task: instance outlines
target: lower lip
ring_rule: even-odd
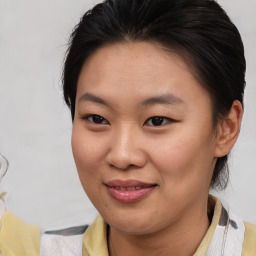
[[[135,202],[140,200],[149,194],[156,186],[153,186],[149,187],[143,188],[136,190],[119,190],[112,187],[107,187],[110,194],[114,199],[120,202],[127,203]]]

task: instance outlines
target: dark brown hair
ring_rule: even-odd
[[[98,49],[108,43],[126,41],[149,41],[161,43],[166,49],[177,51],[179,55],[185,59],[197,79],[209,92],[212,98],[213,106],[213,120],[215,125],[223,116],[228,114],[234,100],[239,100],[243,105],[243,98],[245,83],[245,74],[246,64],[244,56],[244,49],[240,34],[225,12],[216,1],[212,0],[107,0],[97,5],[93,9],[86,12],[79,23],[75,28],[71,36],[69,48],[66,57],[63,74],[63,80],[64,98],[71,111],[72,121],[74,118],[77,83],[81,68],[86,59]],[[217,161],[211,183],[212,188],[224,189],[228,182],[227,155],[217,159]]]

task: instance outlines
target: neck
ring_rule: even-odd
[[[151,234],[137,235],[126,234],[111,227],[109,229],[108,243],[110,256],[130,256],[153,255],[158,255],[160,256],[169,255],[190,256],[194,254],[199,246],[209,227],[209,221],[207,213],[207,203],[203,211],[191,212],[187,214],[167,227]]]

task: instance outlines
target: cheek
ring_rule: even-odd
[[[95,177],[99,172],[95,171],[101,169],[98,167],[102,164],[103,154],[104,156],[104,151],[103,140],[102,143],[97,143],[99,139],[94,135],[88,131],[75,125],[74,124],[72,134],[72,149],[74,158],[77,168],[80,179],[83,185],[87,181],[89,182],[91,178]]]
[[[101,172],[103,163],[102,161],[104,154],[103,140],[100,144],[92,133],[87,131],[81,127],[77,127],[74,123],[72,134],[72,148],[73,154],[77,169],[80,181],[85,192],[95,206],[97,205],[99,200],[98,195],[100,194],[100,190],[102,179],[102,174]]]
[[[195,134],[192,130],[188,131],[184,131],[180,130],[180,134],[175,134],[175,136],[171,136],[159,143],[160,147],[153,147],[152,156],[152,161],[156,167],[158,169],[164,183],[171,183],[171,187],[186,186],[193,183],[195,185],[203,181],[209,180],[211,175],[211,169],[214,151],[214,144],[210,134],[205,134],[201,133],[200,135]]]

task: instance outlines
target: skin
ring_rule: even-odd
[[[225,155],[230,151],[238,136],[242,113],[241,103],[235,101],[228,117],[214,128],[212,120],[212,102],[209,94],[195,78],[182,58],[173,52],[167,52],[157,43],[137,42],[109,44],[96,51],[84,64],[80,74],[77,88],[76,107],[72,137],[72,148],[78,172],[83,188],[92,202],[109,226],[109,245],[110,255],[194,255],[209,226],[209,220],[207,214],[207,204],[210,183],[217,157]],[[158,185],[147,196],[138,201],[130,203],[119,202],[112,197],[104,184],[114,179],[126,180],[133,179]],[[156,127],[154,116],[167,117]],[[146,99],[162,96],[162,101],[155,100],[145,104]],[[100,115],[101,119],[90,116],[91,114]],[[164,99],[172,102],[162,102]]]

